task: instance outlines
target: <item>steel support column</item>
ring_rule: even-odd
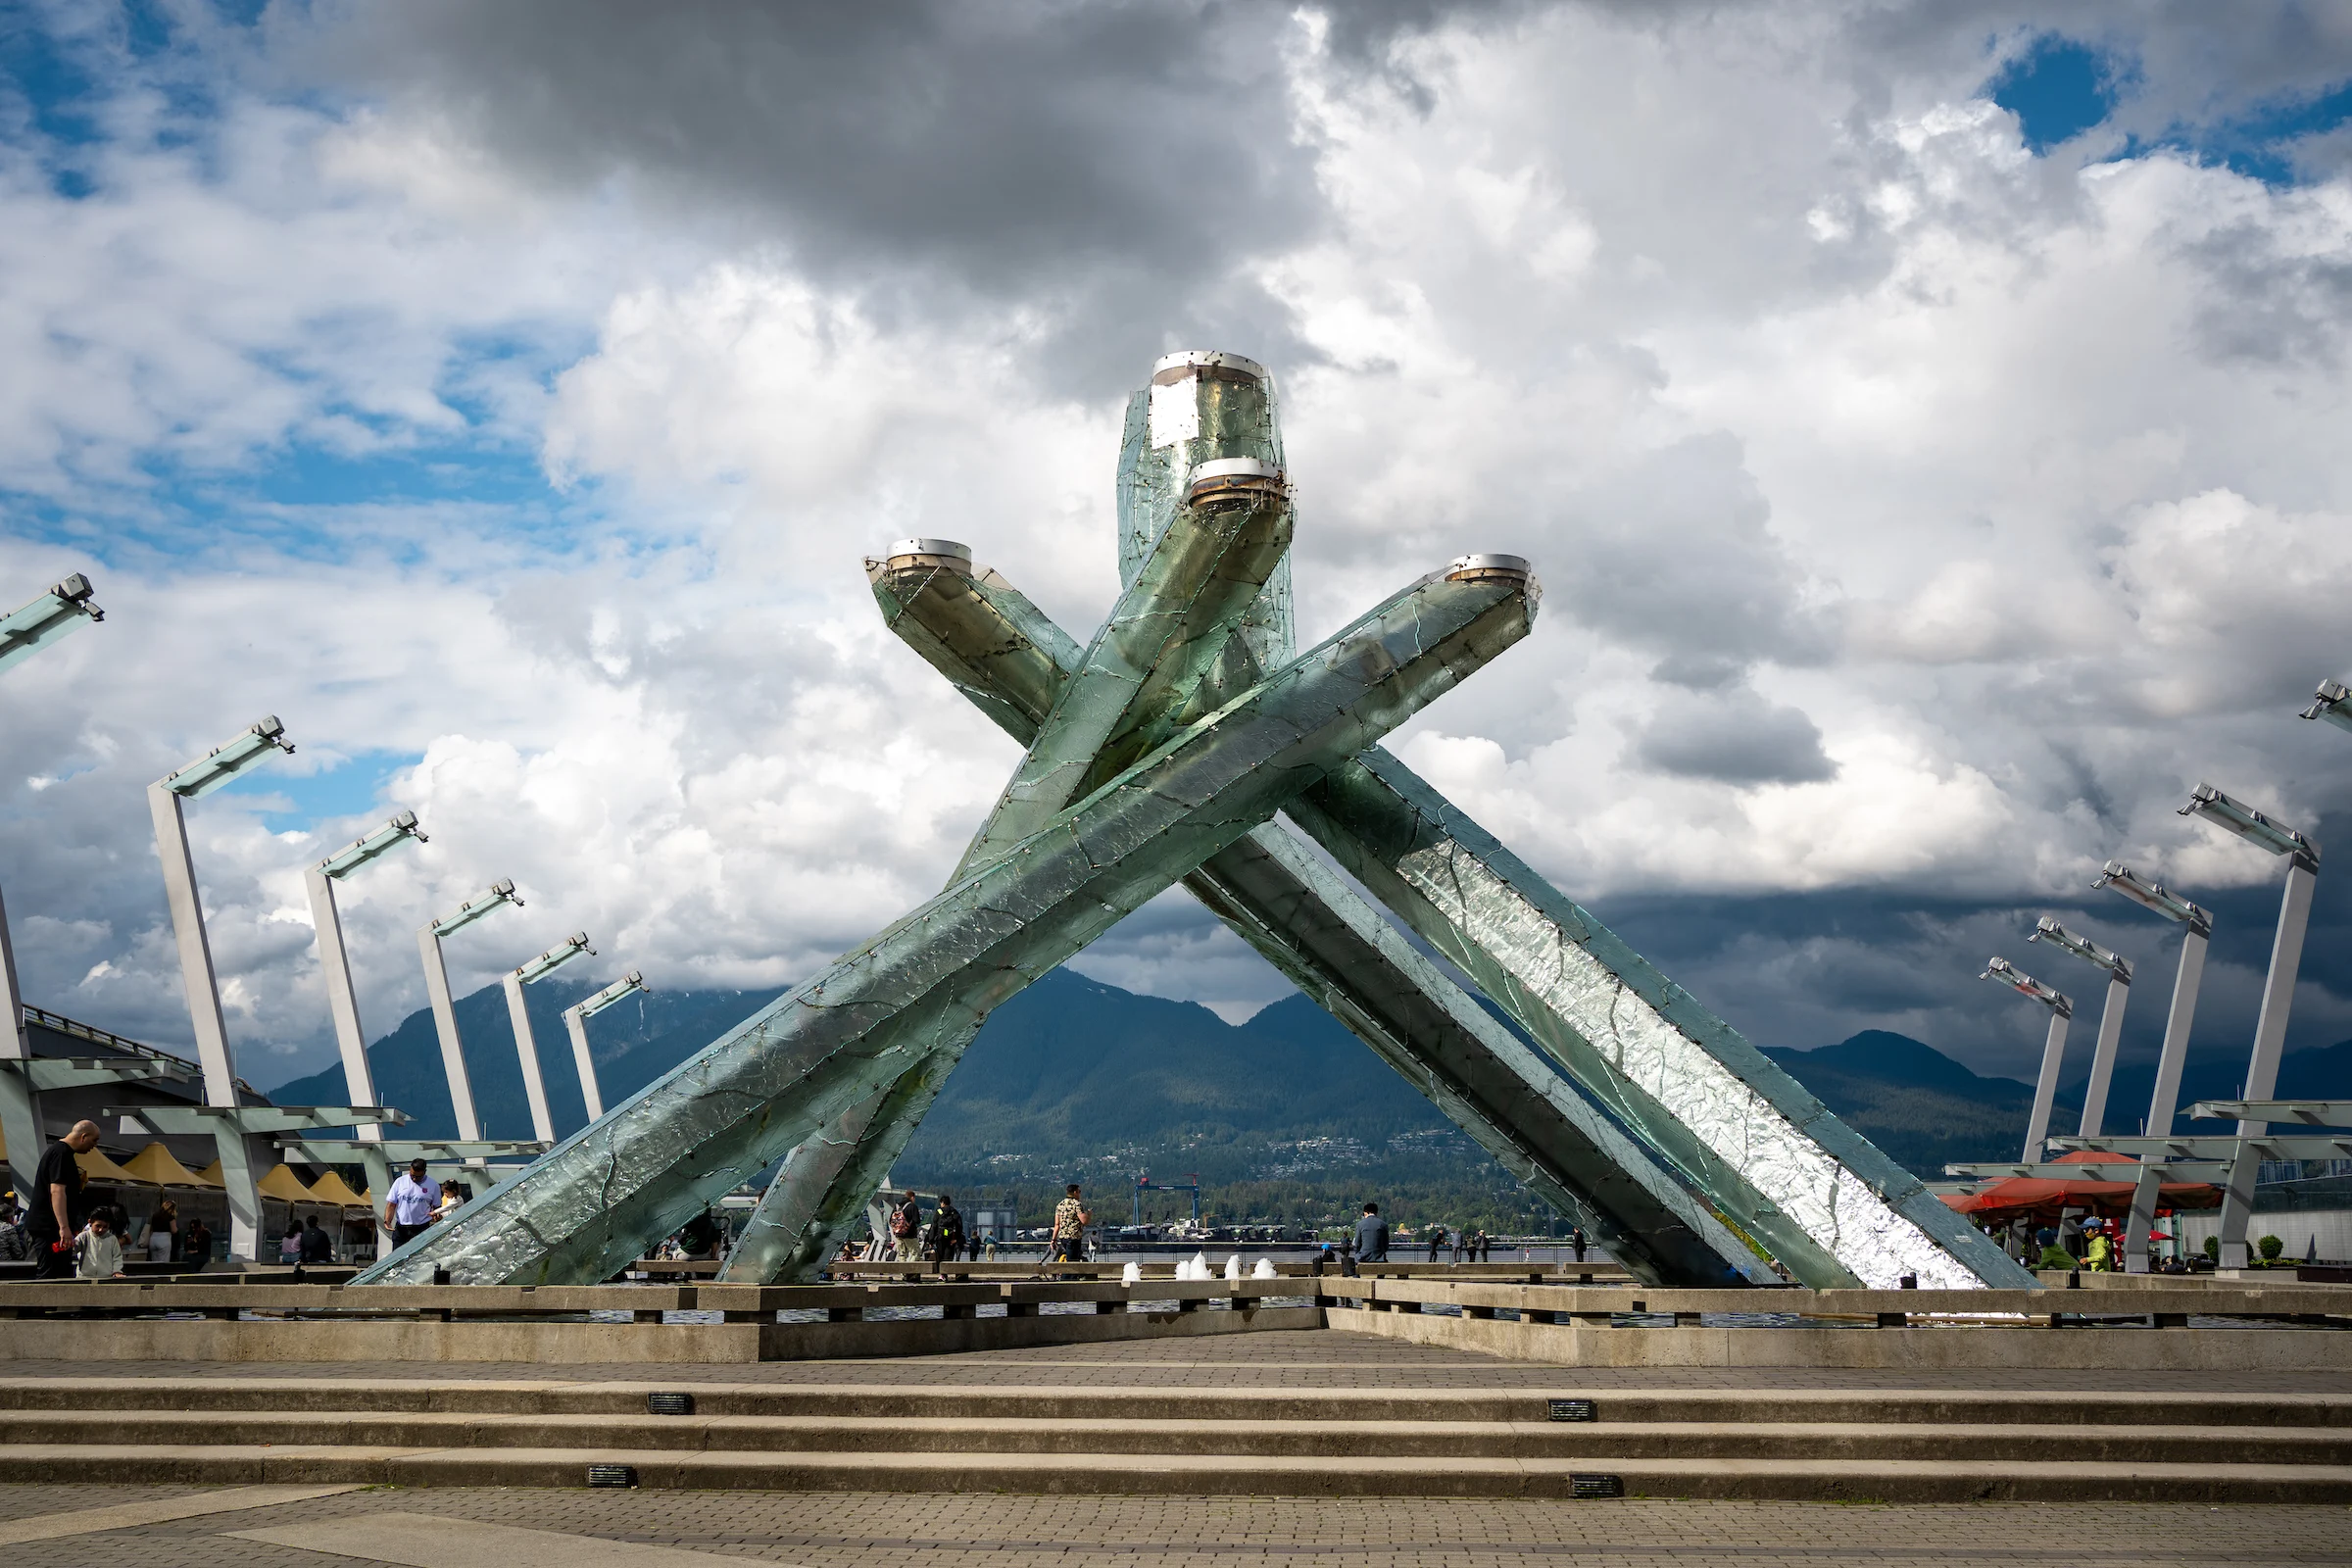
[[[2281,906],[2241,1099],[2266,1100],[2273,1097],[2316,882],[2316,862],[2300,857],[2290,859]],[[2225,1192],[2219,1227],[2221,1267],[2241,1269],[2249,1263],[2246,1238],[2259,1157],[2246,1152],[2235,1158]],[[2269,1129],[2266,1121],[2241,1120],[2236,1130],[2240,1138],[2260,1137]]]

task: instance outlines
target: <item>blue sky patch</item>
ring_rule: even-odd
[[[1993,102],[2017,116],[2026,146],[2037,156],[2102,123],[2113,110],[2119,96],[2115,73],[2105,57],[2085,45],[2058,34],[2044,34],[2025,53],[2010,61],[1987,86]]]
[[[282,762],[254,768],[216,792],[220,799],[241,796],[251,798],[270,832],[311,830],[323,821],[377,812],[388,814],[396,804],[384,800],[389,778],[398,770],[417,764],[422,754],[374,751],[354,755],[316,772],[298,773]],[[298,748],[303,740],[290,721],[288,727]]]

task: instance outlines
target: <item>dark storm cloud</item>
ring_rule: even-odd
[[[1817,663],[1830,652],[1830,631],[1800,604],[1800,572],[1768,527],[1769,506],[1744,465],[1740,443],[1726,434],[1690,438],[1652,453],[1582,491],[1564,506],[1567,523],[1557,535],[1574,557],[1574,568],[1549,585],[1549,592],[1583,623],[1618,642],[1660,656],[1659,678],[1693,687],[1722,686],[1753,661]]]
[[[1301,42],[1291,9],[1276,4],[1049,3],[971,5],[950,0],[892,6],[741,3],[646,6],[619,0],[408,0],[395,7],[330,7],[278,19],[288,54],[327,68],[359,90],[425,103],[497,157],[547,181],[585,188],[620,175],[640,200],[670,201],[782,239],[803,268],[868,292],[873,307],[969,312],[1036,305],[1055,323],[1050,355],[1091,391],[1126,380],[1176,332],[1287,348],[1282,312],[1236,266],[1310,235],[1321,220],[1310,151],[1296,138],[1281,56]],[[1336,60],[1376,66],[1395,36],[1433,24],[1453,7],[1407,3],[1352,8],[1332,41]]]
[[[2066,1076],[2071,1081],[2085,1070],[2103,984],[2091,967],[2048,946],[2027,942],[2036,915],[2048,913],[2129,957],[2137,968],[2118,1058],[2125,1063],[2153,1062],[2160,1045],[2180,943],[2179,928],[2103,892],[2030,904],[1936,899],[1932,889],[1896,888],[1758,896],[1614,896],[1594,901],[1593,911],[1611,929],[1760,1046],[1813,1049],[1875,1027],[1909,1034],[1981,1071],[2032,1078],[2047,1014],[2005,989],[1978,978],[1985,959],[1996,953],[2073,996],[2078,1005]],[[2243,1066],[2251,1042],[2279,902],[2278,879],[2226,889],[2180,887],[2215,914],[2215,930],[2190,1046],[2190,1059]],[[2288,1052],[2324,1048],[2352,1033],[2352,880],[2322,875],[2286,1040]],[[2347,831],[2346,821],[2329,816],[2320,827]]]
[[[1824,752],[1819,728],[1801,710],[1768,705],[1751,690],[1674,697],[1654,716],[1638,741],[1636,757],[1643,764],[1666,773],[1741,784],[1819,782],[1836,776],[1837,767]]]

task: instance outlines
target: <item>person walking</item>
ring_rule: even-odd
[[[1575,1261],[1581,1264],[1585,1261],[1589,1243],[1587,1235],[1580,1226],[1573,1227],[1569,1237]]]
[[[954,1204],[951,1194],[941,1193],[931,1225],[928,1238],[928,1250],[933,1267],[945,1281],[945,1264],[957,1258],[962,1250],[965,1235],[963,1217]]]
[[[889,1226],[893,1239],[893,1256],[900,1261],[920,1261],[923,1222],[919,1201],[912,1193],[903,1194],[891,1214]]]
[[[76,1274],[75,1248],[86,1219],[82,1200],[83,1176],[75,1156],[96,1148],[100,1132],[94,1121],[81,1120],[44,1150],[35,1172],[26,1224],[32,1243],[35,1279],[67,1279]]]
[[[1433,1225],[1429,1234],[1428,1247],[1428,1261],[1435,1263],[1440,1259],[1440,1255],[1446,1239],[1446,1231],[1443,1225]]]
[[[1354,1251],[1359,1260],[1365,1262],[1386,1262],[1390,1241],[1390,1227],[1381,1216],[1376,1201],[1363,1204],[1361,1217],[1356,1221],[1353,1232]]]
[[[432,1221],[438,1194],[427,1178],[427,1162],[420,1157],[412,1159],[405,1174],[391,1182],[381,1221],[390,1234],[394,1250],[424,1232]]]
[[[1067,1185],[1065,1197],[1054,1209],[1051,1234],[1051,1258],[1055,1261],[1083,1261],[1085,1250],[1085,1227],[1091,1223],[1091,1213],[1083,1207],[1080,1184],[1072,1183]]]

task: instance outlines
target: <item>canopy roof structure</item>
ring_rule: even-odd
[[[2056,1220],[2067,1210],[2091,1213],[2107,1218],[2123,1218],[2130,1213],[2135,1181],[2012,1177],[1994,1181],[1970,1193],[1943,1194],[1943,1201],[1959,1213],[1991,1220],[2024,1217]],[[2158,1183],[2158,1201],[2167,1208],[2198,1208],[2219,1206],[2222,1191],[2208,1182]],[[2107,1166],[2137,1162],[2121,1155],[2076,1150],[2051,1163],[2094,1163]]]
[[[189,1171],[161,1141],[150,1143],[136,1154],[122,1163],[121,1169],[138,1180],[163,1187],[198,1189],[219,1184],[207,1182],[195,1172]]]
[[[312,1200],[347,1208],[369,1206],[368,1195],[353,1191],[337,1171],[329,1169],[309,1189]]]

